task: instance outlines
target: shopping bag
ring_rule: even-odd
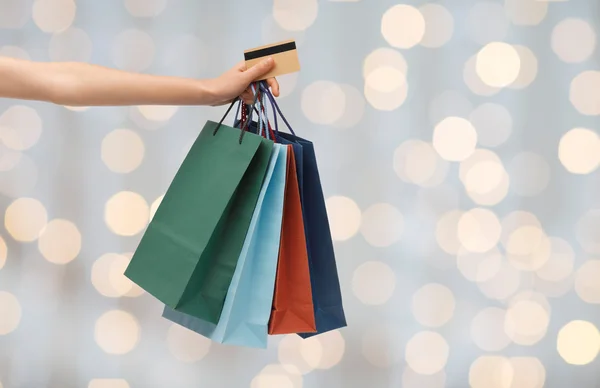
[[[140,242],[125,273],[128,278],[166,305],[176,310],[217,324],[229,288],[269,163],[273,141],[222,124],[224,116],[220,123],[207,122],[178,171]]]
[[[316,327],[307,251],[301,203],[295,164],[295,157],[292,146],[288,146],[288,168],[284,204],[281,239],[272,311],[269,323],[269,334],[273,335],[280,334],[287,334],[303,332],[316,332]]]
[[[277,139],[284,139],[302,146],[302,203],[309,262],[310,274],[317,333],[298,333],[301,337],[305,338],[347,326],[343,305],[339,280],[328,218],[313,143],[307,140],[296,136],[294,132],[265,83],[261,83],[261,90],[269,99],[273,107],[274,115],[275,132]],[[292,133],[290,135],[279,131],[276,111]]]
[[[275,143],[270,162],[235,271],[228,291],[221,316],[217,325],[174,310],[166,306],[162,316],[219,343],[258,348],[266,348],[268,323],[271,310],[280,240],[287,169],[287,147]]]

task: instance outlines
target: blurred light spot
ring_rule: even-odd
[[[534,226],[521,226],[513,231],[508,238],[505,246],[507,251],[507,257],[511,265],[520,270],[527,271],[536,271],[542,267],[549,259],[551,254],[551,241],[541,228]]]
[[[5,291],[0,291],[0,335],[6,335],[16,330],[20,323],[22,312],[19,302],[13,294]]]
[[[463,248],[460,249],[457,256],[457,267],[465,278],[473,282],[484,282],[489,280],[498,274],[502,265],[502,256],[496,247],[484,253],[471,252]]]
[[[511,388],[542,388],[545,386],[546,372],[544,366],[539,359],[532,357],[513,357],[509,359],[514,372]]]
[[[586,365],[592,363],[596,358],[600,349],[600,333],[595,325],[590,322],[579,320],[575,320],[568,323],[560,329],[557,338],[557,349],[559,354],[568,364],[575,365]]]
[[[396,285],[396,278],[393,270],[385,263],[378,261],[369,261],[358,266],[353,275],[352,282],[352,289],[357,298],[363,303],[367,305],[381,305],[386,303],[392,296]]]
[[[504,323],[504,327],[507,335],[516,344],[525,346],[529,345],[533,345],[537,343],[546,335],[550,319],[549,312],[542,306],[538,303],[532,300],[522,300],[513,304],[507,311]]]
[[[374,71],[381,67],[388,68],[392,68],[405,75],[407,74],[408,66],[406,61],[401,53],[396,50],[388,48],[380,48],[371,52],[365,59],[363,65],[363,78],[367,79]]]
[[[476,149],[471,156],[460,164],[459,176],[469,197],[476,203],[480,205],[492,206],[497,204],[505,198],[508,192],[509,184],[509,177],[499,157],[493,151],[482,149]]]
[[[457,226],[458,234],[458,238],[462,246],[468,250],[473,252],[484,253],[496,246],[499,241],[501,233],[501,227],[500,222],[495,214],[491,210],[480,208],[475,208],[463,214],[460,219]]]
[[[401,332],[395,324],[377,324],[368,329],[362,339],[362,351],[364,356],[370,364],[380,368],[386,368],[399,363],[403,361],[404,353],[403,355],[404,344],[401,338]]]
[[[250,384],[250,388],[303,388],[303,382],[302,375],[297,371],[293,371],[289,365],[285,365],[269,364],[262,369],[260,373],[253,378]]]
[[[373,205],[363,212],[360,229],[363,236],[368,243],[375,247],[384,247],[391,246],[399,240],[404,230],[404,222],[402,214],[392,205],[385,203],[382,203]]]
[[[138,343],[140,338],[140,328],[138,323],[134,316],[122,310],[112,310],[105,313],[96,321],[94,338],[99,347],[105,352],[109,354],[120,355],[126,354],[132,351]]]
[[[581,114],[588,115],[600,115],[600,71],[584,71],[575,77],[571,83],[570,88],[570,100],[573,105]]]
[[[405,83],[400,87],[390,92],[382,92],[375,89],[369,85],[369,83],[365,82],[364,90],[364,94],[367,100],[373,108],[383,111],[391,111],[397,109],[404,103],[408,94],[408,85]]]
[[[511,265],[503,261],[502,264],[498,272],[490,279],[486,281],[477,283],[481,292],[488,298],[496,300],[505,300],[515,293],[519,288],[521,280],[521,273]]]
[[[292,0],[273,0],[273,16],[276,22],[284,29],[290,31],[300,31],[305,30],[313,24],[317,17],[319,8],[317,0],[305,0],[300,2]]]
[[[531,197],[541,194],[548,186],[550,179],[550,166],[542,156],[532,152],[522,152],[514,157],[510,163],[511,177],[511,184],[512,190],[520,196]]]
[[[412,302],[412,312],[416,319],[421,325],[429,327],[441,327],[450,321],[454,314],[456,304],[454,296],[450,289],[440,284],[432,283],[423,286],[413,295]]]
[[[439,215],[457,208],[459,201],[459,195],[455,188],[448,184],[444,184],[433,188],[427,188],[419,189],[417,193],[417,200],[416,209],[422,214],[429,214],[437,218]]]
[[[400,145],[394,152],[393,166],[396,173],[403,181],[425,187],[433,187],[442,183],[446,177],[448,172],[448,163],[441,158],[430,144],[420,140],[407,140]]]
[[[515,211],[510,213],[502,219],[502,235],[501,240],[505,248],[511,235],[512,235],[514,231],[522,227],[527,226],[535,227],[541,230],[541,224],[537,217],[533,214],[529,212],[523,211]]]
[[[477,56],[475,55],[470,57],[465,64],[463,71],[463,79],[468,88],[476,95],[485,96],[491,96],[496,94],[502,89],[500,88],[492,87],[483,82],[479,76],[476,69],[477,61]]]
[[[211,340],[200,335],[186,328],[176,324],[172,324],[168,329],[167,340],[169,350],[174,357],[180,361],[188,363],[194,363],[204,358],[209,352],[211,345]]]
[[[517,303],[523,301],[531,301],[540,305],[547,313],[549,316],[551,313],[551,306],[547,298],[542,294],[538,292],[526,289],[518,293],[511,297],[507,304],[510,307],[514,306]]]
[[[116,298],[124,296],[134,298],[142,295],[146,292],[126,277],[124,273],[131,260],[131,255],[118,254],[114,253],[107,253],[94,262],[92,267],[91,280],[97,291],[105,297]]]
[[[576,128],[567,132],[561,137],[558,148],[558,156],[560,161],[567,170],[574,174],[588,174],[596,170],[600,164],[600,140],[595,132],[591,130],[583,128]]]
[[[29,60],[31,59],[27,51],[19,47],[15,46],[2,46],[0,49],[0,56],[18,59]],[[2,28],[2,21],[1,19],[3,15],[0,18],[0,28]],[[4,6],[0,5],[0,6],[4,11]],[[18,9],[18,6],[12,6],[16,9]],[[14,1],[12,0],[3,0],[6,1]]]
[[[445,339],[437,332],[427,331],[423,331],[414,335],[408,342],[406,346],[405,357],[408,366],[417,373],[425,375],[433,375],[443,370],[448,360],[449,354],[449,346]]]
[[[424,36],[426,27],[424,18],[420,11],[416,8],[405,4],[399,4],[391,7],[383,15],[381,23],[381,32],[385,40],[392,46],[397,48],[408,49],[420,43]]]
[[[88,383],[88,388],[130,388],[130,386],[126,380],[120,379],[93,379]]]
[[[339,364],[343,357],[345,350],[345,341],[341,334],[337,331],[331,331],[317,337],[316,336],[305,340],[292,335],[285,336],[280,343],[278,349],[278,358],[283,367],[290,373],[297,373],[306,374],[315,369],[330,369]]]
[[[19,198],[11,203],[7,208],[5,214],[5,227],[9,234],[16,240],[20,242],[31,242],[37,240],[41,232],[46,225],[47,221],[47,213],[45,208],[41,202],[32,198]]]
[[[441,249],[446,253],[454,255],[458,253],[461,247],[458,237],[458,223],[464,213],[459,210],[453,210],[444,214],[438,219],[436,227],[436,240]]]
[[[489,86],[499,88],[508,86],[516,80],[520,71],[520,57],[518,52],[511,45],[501,42],[491,42],[482,48],[478,53],[476,57],[476,70],[477,74],[482,81]]]
[[[520,69],[519,74],[513,83],[507,86],[510,88],[517,89],[522,89],[528,86],[536,79],[538,71],[538,61],[535,55],[532,50],[527,47],[519,45],[513,45],[513,48],[518,52],[520,59]]]
[[[333,368],[340,363],[345,353],[346,347],[344,338],[339,331],[330,331],[321,335],[312,337],[304,341],[309,343],[307,345],[317,347],[311,344],[314,343],[319,343],[320,348],[323,350],[319,357],[310,356],[311,353],[306,351],[306,346],[301,347],[303,356],[306,360],[311,360],[315,364],[317,369],[326,370]]]
[[[132,16],[142,18],[150,18],[155,17],[162,13],[166,7],[167,3],[167,0],[125,0],[125,6],[127,10]]]
[[[500,308],[494,307],[488,307],[478,312],[471,322],[470,331],[473,342],[482,350],[488,352],[499,352],[506,348],[511,342],[504,329],[504,324],[506,311]]]
[[[383,93],[390,93],[402,87],[406,82],[405,74],[393,67],[389,66],[380,66],[370,72],[365,81],[368,86],[374,90]]]
[[[592,55],[595,50],[596,42],[596,34],[590,24],[583,20],[574,18],[567,18],[556,25],[552,31],[551,44],[553,50],[560,59],[568,63],[576,63],[585,61]]]
[[[143,160],[145,151],[143,140],[136,132],[128,129],[116,129],[107,134],[102,141],[101,150],[101,157],[105,165],[112,171],[118,173],[130,173],[139,167]]]
[[[575,290],[578,295],[584,302],[592,304],[600,304],[600,282],[598,281],[600,278],[600,260],[595,260],[589,259],[577,270],[575,281]]]
[[[405,367],[402,376],[402,388],[444,388],[446,385],[446,374],[443,370],[435,374],[431,375],[425,375],[419,374],[411,369],[410,367]]]
[[[9,148],[20,151],[28,149],[37,143],[41,135],[42,129],[42,120],[34,109],[27,106],[19,105],[14,105],[7,109],[0,117],[0,140]]]
[[[151,204],[150,209],[150,220],[152,220],[162,201],[164,197],[164,194],[160,196]],[[331,215],[329,218],[330,224],[331,222]]]
[[[327,199],[326,204],[327,212],[330,224],[332,237],[335,241],[345,241],[353,237],[359,231],[361,220],[361,211],[357,204],[352,199],[341,196],[334,196]]]
[[[317,337],[312,337],[306,340],[318,339],[316,342],[311,340],[308,344],[302,338],[296,335],[284,335],[278,346],[278,360],[285,369],[290,373],[294,373],[307,374],[316,369],[320,362],[324,350]]]
[[[469,11],[466,23],[470,38],[480,44],[486,44],[493,41],[503,41],[507,35],[509,27],[509,21],[507,18],[502,5],[496,2],[488,1],[482,1],[475,4]]]
[[[420,7],[419,10],[425,22],[425,31],[420,43],[422,45],[429,48],[437,48],[442,46],[448,42],[451,38],[454,30],[454,20],[452,15],[448,9],[439,4],[430,3]]]
[[[38,249],[45,259],[54,264],[67,264],[76,258],[80,254],[82,236],[75,224],[67,220],[59,219],[54,219],[47,223],[45,227],[41,230],[38,242]]]
[[[576,227],[576,235],[578,240],[585,252],[592,254],[600,254],[600,209],[590,209],[578,220]]]
[[[495,147],[505,143],[510,136],[512,131],[513,122],[509,111],[504,106],[493,103],[485,103],[480,105],[468,116],[470,121],[475,128],[477,133],[477,138],[478,144],[487,147]]]
[[[572,274],[574,266],[575,252],[568,242],[560,238],[554,237],[550,237],[551,249],[550,257],[546,263],[536,271],[537,276],[542,279],[551,282],[558,282],[565,279]]]
[[[144,117],[149,120],[154,121],[162,122],[169,121],[174,115],[178,110],[178,106],[160,106],[153,105],[149,106],[138,106],[137,108]]]
[[[31,3],[20,0],[0,0],[0,8],[2,11],[0,14],[0,29],[19,29],[25,26],[30,17]]]
[[[8,254],[8,249],[5,241],[0,235],[0,268],[1,270],[4,266],[6,262]]]
[[[511,363],[507,358],[499,356],[480,356],[471,364],[469,372],[469,383],[471,388],[513,388],[512,383],[514,376],[514,370]]]
[[[33,191],[37,183],[38,177],[38,169],[31,158],[26,154],[15,151],[9,151],[0,156],[0,193],[10,198],[16,198],[27,195]],[[1,144],[0,148],[3,148]]]
[[[435,125],[447,117],[463,117],[468,118],[473,110],[473,105],[464,95],[459,92],[452,90],[448,90],[437,95],[432,101],[429,110],[430,121]]]
[[[90,61],[92,54],[92,43],[91,39],[86,32],[78,28],[73,28],[73,27],[59,33],[54,34],[51,39],[49,45],[49,56],[52,61],[61,62],[86,62]]]
[[[450,161],[461,161],[467,159],[474,151],[477,144],[477,134],[475,129],[469,121],[463,118],[457,117],[447,117],[436,125],[433,134],[433,145],[435,149],[443,159]]]
[[[302,94],[301,105],[304,115],[312,122],[316,124],[327,125],[332,124],[341,119],[346,109],[346,95],[340,85],[329,81],[316,81],[305,88]]]
[[[105,209],[105,222],[111,231],[118,235],[125,236],[133,236],[141,232],[147,226],[149,219],[149,206],[143,197],[135,192],[123,191],[114,195],[106,202]]]
[[[32,11],[32,17],[36,25],[45,33],[54,33],[63,31],[69,28],[75,19],[76,13],[76,5],[74,0],[34,0]]]
[[[538,25],[546,16],[548,8],[548,4],[545,2],[537,0],[504,0],[506,14],[509,17],[513,24],[522,26],[527,25]]]
[[[119,68],[127,71],[140,72],[150,67],[154,59],[155,51],[155,46],[151,36],[147,33],[141,30],[133,29],[129,29],[122,32],[116,36],[112,52],[112,58],[115,65]]]
[[[356,126],[363,118],[365,107],[365,99],[363,94],[357,89],[354,86],[346,84],[340,84],[340,86],[344,92],[345,96],[345,111],[339,119],[332,124],[335,128],[346,129]],[[281,79],[279,79],[280,87],[285,89],[287,86],[282,84]]]

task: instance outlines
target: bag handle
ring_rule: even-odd
[[[275,125],[275,130],[276,136],[279,136],[279,133],[277,117],[277,111],[290,131],[292,135],[296,136],[294,131],[282,112],[274,97],[269,89],[268,85],[265,81],[261,81],[260,84],[261,91],[267,96],[270,101],[273,108],[273,113]]]
[[[258,135],[266,138],[271,140],[271,132],[269,131],[270,127],[268,118],[266,102],[267,98],[261,91],[259,87],[255,89],[254,85],[250,85],[253,93],[260,93],[260,97],[258,98],[255,110],[258,115]]]
[[[241,133],[239,139],[239,144],[241,144],[244,136],[252,119],[253,111],[256,105],[260,90],[257,90],[254,96],[252,107],[248,119],[243,124],[241,128]],[[213,132],[213,136],[215,136],[222,125],[225,119],[230,112],[237,101],[241,101],[242,100],[238,97],[232,101],[225,113],[217,125]]]

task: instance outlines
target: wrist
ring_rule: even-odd
[[[196,87],[196,91],[200,105],[214,106],[220,104],[218,91],[215,86],[216,82],[212,79],[203,79],[197,81]]]

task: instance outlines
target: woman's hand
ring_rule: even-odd
[[[254,99],[254,95],[249,85],[257,79],[270,71],[275,65],[273,58],[267,58],[249,69],[247,69],[245,63],[241,62],[231,69],[215,79],[207,81],[210,92],[213,97],[214,101],[211,105],[215,106],[227,104],[240,97],[248,104],[252,104]],[[275,78],[270,78],[266,80],[275,98],[279,96],[279,84]]]

